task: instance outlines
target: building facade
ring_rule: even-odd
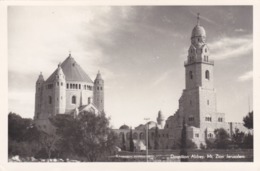
[[[183,121],[187,126],[187,138],[193,141],[197,146],[199,148],[201,144],[205,145],[207,139],[214,139],[214,129],[224,128],[231,136],[237,128],[238,129],[243,132],[253,132],[244,127],[242,123],[226,122],[224,113],[219,113],[216,106],[217,102],[216,91],[214,87],[214,61],[210,59],[210,52],[206,42],[206,30],[200,25],[199,16],[198,17],[197,24],[193,29],[191,35],[191,43],[188,52],[187,59],[184,63],[185,71],[185,87],[179,100],[179,108],[173,115],[167,118],[165,125],[161,125],[164,120],[160,110],[158,114],[157,123],[153,123],[151,127],[151,122],[146,123],[145,125],[136,127],[133,131],[137,130],[141,130],[144,135],[148,132],[148,138],[150,143],[150,147],[153,148],[154,142],[155,128],[159,127],[158,136],[161,149],[171,148],[179,142],[183,125]],[[120,136],[124,136],[124,133],[129,133],[124,128],[124,131],[120,130],[116,130]],[[146,144],[146,139],[139,139],[136,141],[143,141],[143,144]],[[145,130],[149,127],[149,131]]]
[[[35,111],[34,120],[37,127],[46,131],[50,131],[51,127],[48,118],[57,114],[66,114],[77,115],[80,111],[87,110],[96,113],[104,111],[104,82],[99,71],[94,82],[90,78],[81,67],[70,54],[63,62],[59,64],[56,70],[51,74],[47,80],[45,80],[41,72],[36,82],[35,105]]]

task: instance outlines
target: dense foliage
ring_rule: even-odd
[[[114,145],[117,137],[109,126],[109,119],[105,118],[105,114],[97,115],[87,112],[79,113],[79,117],[75,118],[70,115],[59,115],[53,116],[50,120],[56,128],[56,133],[49,134],[39,130],[35,127],[31,119],[25,119],[14,113],[9,113],[8,118],[8,134],[9,144],[8,151],[9,157],[17,155],[24,157],[44,158],[48,159],[56,157],[65,159],[68,158],[73,158],[80,159],[84,161],[94,161],[99,160],[115,151]]]
[[[104,114],[100,115],[96,115],[92,113],[84,111],[76,118],[70,115],[57,115],[50,119],[53,124],[56,128],[56,134],[60,137],[57,143],[58,151],[60,151],[60,155],[63,157],[80,157],[84,159],[89,161],[93,161],[102,160],[102,157],[106,156],[114,152],[115,148],[114,144],[118,140],[116,135],[109,126],[109,121]]]
[[[213,139],[207,139],[206,142],[206,148],[209,149],[227,149],[232,148],[248,149],[252,149],[253,147],[253,135],[249,133],[245,133],[240,131],[237,129],[235,131],[232,135],[232,136],[229,135],[226,130],[221,128],[222,129],[217,129],[214,131],[215,135],[215,138]]]
[[[244,126],[248,128],[249,129],[253,129],[253,111],[251,112],[249,112],[247,116],[243,118]]]

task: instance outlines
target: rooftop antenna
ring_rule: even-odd
[[[200,13],[197,13],[197,25],[200,25]]]

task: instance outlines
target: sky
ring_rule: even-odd
[[[56,68],[58,64],[66,59],[70,50],[73,57],[93,80],[99,69],[105,82],[105,112],[111,118],[110,122],[114,129],[124,124],[134,127],[145,122],[143,118],[149,118],[155,122],[159,109],[166,119],[175,113],[178,108],[178,101],[185,87],[184,62],[187,58],[191,32],[197,21],[196,17],[198,12],[200,13],[200,24],[205,28],[207,35],[206,42],[210,50],[209,58],[215,60],[214,73],[214,86],[217,92],[217,111],[226,114],[226,121],[242,122],[243,117],[253,108],[253,20],[252,14],[253,10],[251,6],[10,6],[8,10],[8,111],[17,113],[26,118],[33,118],[34,114],[35,90],[35,83],[41,71],[46,80]]]

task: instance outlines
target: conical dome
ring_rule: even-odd
[[[80,66],[74,59],[70,54],[66,59],[60,66],[65,76],[67,82],[68,81],[73,81],[84,82],[93,83],[93,82],[90,78]],[[55,79],[58,69],[56,69],[52,75],[45,81],[48,82],[53,82]]]
[[[102,80],[101,74],[99,70],[95,80],[100,79],[98,80]]]
[[[42,74],[42,72],[41,72],[37,80],[37,82],[44,82],[44,78]]]

